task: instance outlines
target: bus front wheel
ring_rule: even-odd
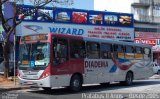
[[[76,92],[80,90],[82,86],[82,80],[80,76],[78,75],[73,75],[70,82],[70,88],[71,90]]]

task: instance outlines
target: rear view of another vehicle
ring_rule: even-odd
[[[155,61],[153,64],[153,72],[156,74],[160,75],[160,67]]]

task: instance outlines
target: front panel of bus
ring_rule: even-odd
[[[50,34],[46,35],[36,35],[23,37],[21,40],[20,46],[19,59],[18,65],[19,67],[18,76],[20,80],[20,84],[25,85],[30,85],[40,87],[50,87],[68,86],[70,85],[70,81],[72,74],[77,73],[77,72],[83,74],[84,70],[84,57],[83,53],[82,53],[85,47],[84,46],[84,41],[82,41],[82,38],[77,37],[71,38],[70,36],[62,35],[57,35]],[[78,56],[77,51],[80,52],[81,49],[81,55]],[[80,49],[74,49],[76,48],[74,47],[78,48]]]
[[[33,35],[29,36],[26,36],[21,38],[21,40],[19,48],[19,53],[18,70],[18,76],[20,83],[20,84],[25,85],[41,86],[44,87],[50,87],[50,78],[48,77],[50,73],[50,43],[49,36],[47,35]],[[43,79],[44,78],[46,79]]]

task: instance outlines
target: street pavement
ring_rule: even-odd
[[[10,99],[3,96],[14,96],[14,99],[123,99],[147,99],[145,98],[154,99],[160,99],[160,77],[159,75],[155,75],[150,78],[151,79],[145,80],[140,80],[134,81],[133,85],[131,86],[125,86],[121,85],[118,83],[113,83],[109,86],[100,86],[99,84],[89,85],[85,85],[80,92],[76,93],[75,93],[71,91],[66,88],[63,88],[53,89],[50,91],[44,91],[43,89],[39,88],[24,88],[17,86],[19,87],[14,87],[14,83],[13,85],[12,83],[10,87],[1,87],[2,85],[0,84],[0,89],[4,89],[0,91],[0,99],[8,99]],[[115,97],[113,93],[115,93],[116,96]],[[127,97],[122,97],[124,95]],[[9,86],[9,84],[7,85]]]
[[[13,79],[13,77],[11,77],[8,79],[4,79],[3,76],[0,76],[0,92],[8,91],[17,90],[24,89],[28,89],[31,87],[25,86],[21,86],[18,84],[18,80],[17,78],[15,82]]]

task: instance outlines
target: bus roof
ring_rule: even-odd
[[[51,33],[51,35],[58,37],[64,38],[77,39],[78,40],[79,39],[80,40],[89,41],[103,43],[107,43],[105,42],[109,43],[113,44],[113,43],[125,45],[130,45],[131,46],[135,45],[141,47],[152,47],[150,45],[144,44],[140,44],[133,42],[119,41],[110,40],[97,38],[84,37],[72,35],[62,34],[55,34]]]
[[[93,41],[101,43],[107,43],[105,42],[109,43],[113,44],[113,43],[125,45],[130,45],[130,46],[134,45],[142,47],[152,47],[150,45],[144,44],[140,44],[133,42],[120,41],[108,40],[105,39],[93,38],[84,37],[82,38],[86,41],[91,41],[95,42]]]

